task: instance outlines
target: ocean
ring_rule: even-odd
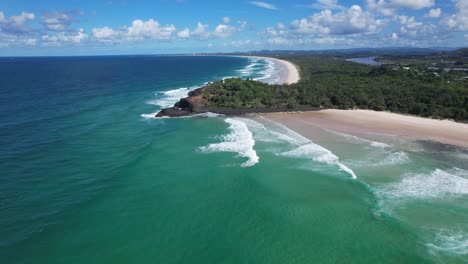
[[[211,81],[232,77],[252,78],[271,83],[279,82],[280,66],[260,58],[208,56],[109,56],[105,57],[66,57],[0,58],[0,263],[325,263],[468,263],[468,150],[424,141],[413,141],[387,135],[364,135],[360,137],[314,128],[312,138],[308,139],[281,125],[259,116],[231,117],[212,115],[208,118],[153,118],[160,109],[172,105],[191,90]]]

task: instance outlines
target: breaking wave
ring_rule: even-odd
[[[206,152],[228,152],[237,153],[239,157],[247,158],[248,160],[241,165],[243,167],[249,167],[253,166],[259,162],[259,157],[254,149],[255,141],[252,132],[248,128],[246,124],[240,120],[231,118],[226,118],[225,122],[229,124],[229,133],[221,137],[224,142],[210,144],[206,146],[200,148],[201,151]]]

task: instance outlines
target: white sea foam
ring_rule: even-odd
[[[329,164],[333,165],[337,165],[341,170],[351,175],[353,179],[356,179],[357,177],[353,171],[348,167],[340,162],[338,157],[329,150],[323,147],[312,142],[308,143],[308,144],[300,146],[293,150],[282,153],[282,155],[294,157],[309,158],[315,161]]]
[[[334,134],[341,136],[351,143],[358,143],[358,144],[362,143],[366,143],[373,147],[380,148],[390,148],[391,146],[385,143],[373,141],[367,139],[361,138],[356,136],[338,132],[332,130],[324,129]]]
[[[267,124],[268,122],[269,130],[264,125],[252,120],[246,121],[246,123],[255,133],[255,138],[260,141],[265,141],[286,142],[293,146],[292,150],[281,153],[281,155],[293,157],[306,158],[311,159],[317,162],[338,166],[343,171],[350,175],[353,179],[357,178],[356,173],[348,167],[339,161],[339,157],[335,155],[329,150],[315,143],[283,125],[267,119],[263,119]]]
[[[376,164],[378,166],[389,165],[393,165],[402,164],[406,163],[410,161],[410,159],[407,153],[402,151],[398,151],[396,152],[392,152],[386,156],[386,157],[383,161]]]
[[[141,114],[140,116],[146,119],[154,119],[159,112],[158,110],[157,112],[146,114]]]
[[[215,113],[209,112],[205,112],[203,113],[197,114],[190,116],[192,117],[196,117],[194,118],[200,117],[204,118],[217,117],[225,116],[226,115]]]
[[[435,238],[432,242],[427,244],[433,253],[441,252],[448,252],[454,254],[460,255],[464,255],[468,254],[468,233],[460,231],[456,231],[445,229],[440,229],[436,234]]]
[[[273,61],[272,60],[264,59],[266,63],[265,68],[260,72],[258,73],[262,76],[260,77],[254,78],[254,80],[261,81],[266,81],[266,82],[271,84],[273,83],[277,83],[279,80],[279,65]],[[275,76],[278,76],[274,78],[271,78],[275,75]]]
[[[294,138],[286,134],[280,133],[276,131],[271,129],[267,129],[264,125],[251,119],[243,118],[242,120],[248,127],[253,133],[256,140],[263,142],[285,142],[289,143],[296,144],[298,143],[297,139]]]
[[[394,199],[405,199],[409,198],[420,199],[432,199],[446,197],[456,197],[468,195],[468,171],[457,169],[453,169],[449,171],[445,171],[437,169],[427,174],[412,174],[412,173],[404,175],[402,181],[392,184],[387,185],[381,189],[382,194],[387,198]]]
[[[182,98],[187,97],[189,92],[195,87],[190,88],[186,87],[183,88],[180,88],[159,93],[156,94],[156,96],[161,98],[147,102],[150,104],[158,106],[162,108],[170,107],[172,106]]]
[[[204,152],[230,152],[237,153],[239,157],[247,158],[248,160],[241,165],[243,167],[250,167],[254,165],[259,162],[259,157],[254,149],[255,141],[251,132],[248,128],[246,124],[240,120],[232,118],[226,118],[225,120],[229,125],[230,133],[221,137],[224,142],[210,144],[207,146],[201,147],[200,150]]]

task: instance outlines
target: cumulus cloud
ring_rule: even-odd
[[[272,10],[279,10],[275,5],[264,2],[258,1],[253,1],[249,2],[249,3],[258,7],[259,7]]]
[[[225,43],[225,46],[230,46],[239,48],[240,47],[252,46],[259,45],[260,43],[255,41],[249,40],[234,40],[236,41],[232,41],[229,43]]]
[[[446,18],[442,21],[442,24],[447,28],[451,30],[458,31],[464,31],[468,30],[468,1],[466,0],[453,0],[454,4],[455,2],[455,7],[456,13]]]
[[[221,38],[225,38],[229,37],[238,30],[235,29],[237,28],[224,24],[219,24],[215,29],[213,33],[213,36]]]
[[[49,13],[46,13],[40,17],[41,24],[48,30],[51,31],[66,31],[74,20],[73,16],[70,13],[66,12],[53,12]]]
[[[292,41],[283,37],[276,37],[272,38],[269,38],[267,41],[268,43],[272,45],[287,46],[292,45],[293,43]]]
[[[286,35],[288,32],[285,25],[281,23],[278,23],[276,27],[269,27],[266,29],[266,33],[271,36],[279,36]]]
[[[164,26],[157,21],[152,19],[145,21],[138,19],[134,20],[130,26],[126,26],[118,29],[113,29],[108,27],[92,28],[92,35],[95,40],[102,42],[113,42],[136,41],[140,41],[148,39],[155,40],[168,40],[172,38],[174,33],[177,30],[173,24]]]
[[[88,36],[84,31],[84,29],[79,29],[75,32],[68,33],[62,32],[52,35],[45,35],[41,36],[42,44],[48,46],[60,46],[66,44],[78,44],[82,42],[86,39],[88,38]]]
[[[231,19],[228,17],[224,17],[223,20],[224,23],[226,24],[230,23]]]
[[[137,19],[132,22],[132,25],[127,28],[126,36],[132,39],[138,40],[145,39],[151,39],[166,40],[171,38],[173,33],[176,29],[174,25],[170,25],[162,26],[157,20],[151,19],[144,21]]]
[[[381,20],[374,19],[373,15],[368,12],[364,12],[359,5],[354,5],[348,9],[335,14],[330,10],[325,10],[319,13],[313,14],[312,17],[295,20],[291,23],[292,29],[297,33],[302,35],[321,34],[333,34],[342,35],[364,33],[373,33],[378,32],[383,24]]]
[[[183,29],[183,30],[178,32],[177,35],[179,38],[186,39],[190,37],[190,30],[187,28]]]
[[[389,16],[394,15],[398,9],[408,9],[417,10],[434,6],[436,0],[367,0],[367,6],[370,10],[374,10],[384,15]]]
[[[233,26],[226,24],[220,24],[215,27],[213,31],[208,31],[209,25],[207,24],[203,24],[202,22],[198,22],[196,28],[192,31],[188,28],[178,32],[177,36],[182,39],[192,38],[201,39],[224,38],[230,37],[234,34],[244,29],[247,23],[246,21],[238,21],[238,26]]]
[[[425,16],[427,17],[436,18],[440,17],[441,13],[441,9],[439,8],[435,8],[437,9],[433,9],[429,10],[429,11]]]
[[[400,30],[398,36],[408,39],[418,40],[423,41],[432,41],[440,39],[442,34],[436,26],[432,24],[424,23],[417,21],[414,16],[410,17],[406,16],[397,16],[393,19],[401,24]],[[393,36],[393,34],[391,39],[395,39]]]
[[[100,28],[93,28],[92,30],[92,34],[93,38],[99,41],[105,42],[109,42],[114,40],[118,38],[119,33],[111,28],[107,27],[102,27]]]
[[[198,21],[196,29],[192,32],[191,31],[191,35],[200,38],[208,38],[209,36],[209,32],[208,34],[207,29],[209,26],[208,24],[204,24]]]
[[[9,34],[21,34],[30,32],[34,31],[28,24],[29,22],[34,20],[35,18],[35,14],[23,11],[21,14],[14,16],[6,17],[3,12],[0,12],[0,28],[2,32]]]

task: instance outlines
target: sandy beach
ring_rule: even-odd
[[[410,139],[427,140],[464,147],[468,149],[468,124],[459,123],[448,120],[438,120],[412,116],[409,116],[386,112],[380,112],[368,110],[341,110],[331,109],[311,112],[281,113],[275,113],[261,114],[266,118],[280,123],[308,138],[308,132],[312,126],[316,126],[351,135],[376,134],[399,136]]]
[[[281,83],[290,84],[297,83],[300,79],[300,75],[297,66],[290,62],[289,61],[272,58],[266,58],[280,64],[286,69],[286,72],[284,78],[282,78]]]
[[[280,73],[280,76],[281,74],[278,84],[292,84],[297,83],[300,79],[300,75],[298,67],[294,64],[288,61],[269,57],[255,56],[247,56],[247,57],[264,59],[272,61],[277,64],[280,64],[284,70],[285,71]]]

